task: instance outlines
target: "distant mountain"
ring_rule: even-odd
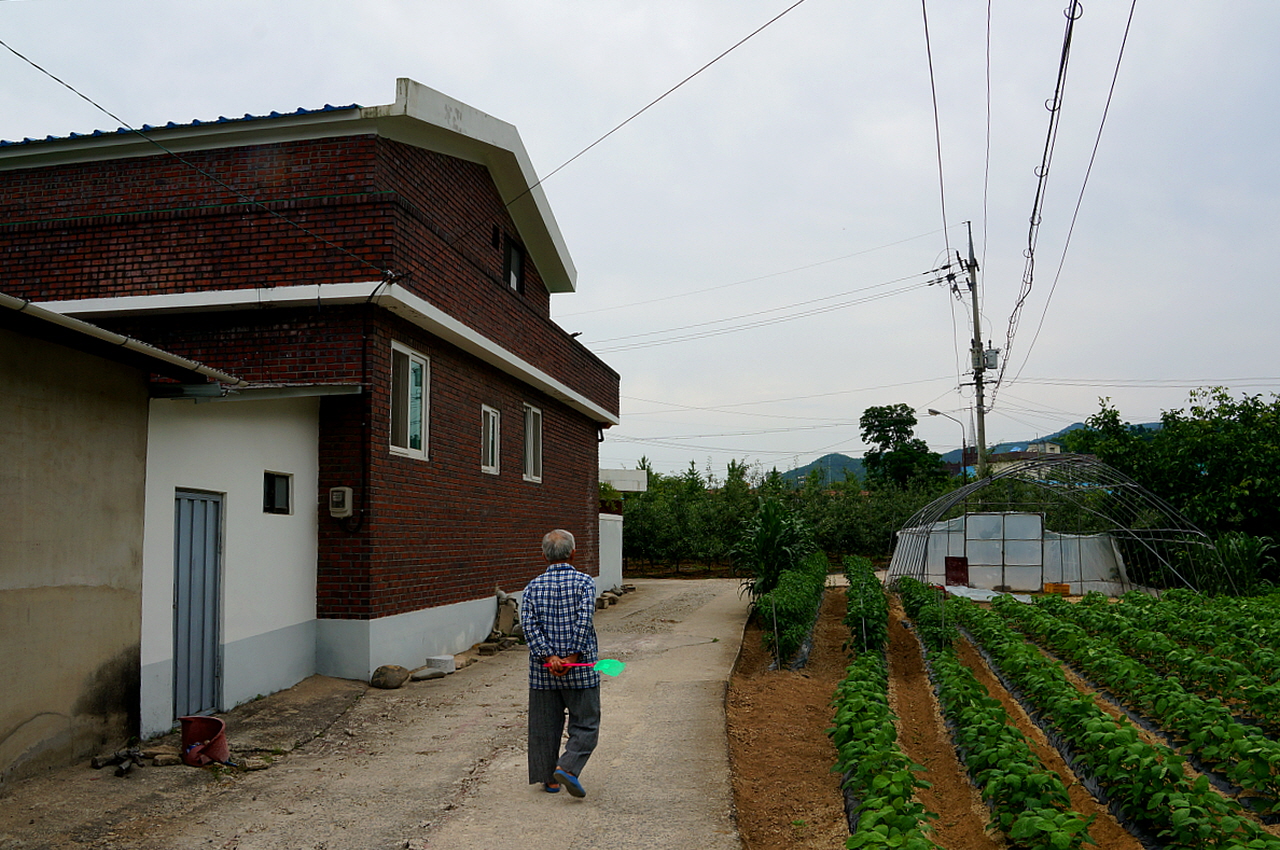
[[[829,483],[846,481],[846,469],[850,476],[862,480],[864,476],[863,461],[859,458],[854,458],[838,453],[830,453],[802,467],[782,473],[782,477],[797,486],[803,483],[814,468],[822,471],[824,475],[824,482]]]
[[[1084,423],[1076,422],[1054,433],[1044,436],[1038,436],[1033,439],[998,443],[991,447],[991,454],[995,454],[1013,451],[1025,451],[1030,444],[1044,442],[1057,442],[1066,434],[1075,430],[1086,427]],[[950,463],[959,463],[961,459],[961,449],[954,449],[941,455],[944,461]]]
[[[863,460],[838,453],[830,453],[802,467],[782,473],[782,477],[796,485],[803,483],[814,468],[824,471],[824,478],[827,483],[844,481],[846,469],[860,480],[865,478]],[[1086,427],[1085,423],[1077,422],[1051,434],[1021,441],[1002,442],[991,447],[992,454],[1014,451],[1023,451],[1032,443],[1060,441],[1063,436],[1072,431]],[[960,464],[962,456],[962,450],[958,448],[941,454],[943,461],[952,464]],[[1157,422],[1131,426],[1135,429],[1158,430],[1163,426]]]

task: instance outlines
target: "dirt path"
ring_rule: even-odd
[[[990,815],[977,790],[970,782],[952,744],[925,669],[919,643],[913,631],[903,627],[903,610],[894,596],[890,610],[888,662],[890,679],[890,705],[897,719],[899,746],[911,760],[925,767],[931,787],[918,792],[918,798],[927,810],[938,814],[931,838],[942,847],[973,850],[1005,847],[1003,837],[990,835],[986,829]]]
[[[803,671],[768,671],[771,658],[763,648],[760,627],[749,623],[726,702],[731,767],[739,832],[746,850],[828,850],[844,846],[848,831],[838,776],[830,772],[838,754],[826,733],[833,716],[831,701],[837,684],[844,678],[848,658],[842,648],[848,633],[843,623],[844,590],[832,589],[827,592],[815,631],[813,650]]]
[[[122,779],[80,763],[0,788],[0,850],[63,850],[68,847],[131,850],[503,850],[526,847],[571,847],[577,850],[685,847],[730,850],[740,847],[733,821],[722,707],[746,612],[734,580],[636,582],[641,589],[597,616],[602,655],[627,661],[625,673],[602,684],[604,715],[600,745],[583,775],[589,796],[548,795],[526,781],[527,652],[522,648],[505,651],[445,678],[387,691],[334,679],[318,683],[324,687],[358,687],[364,693],[349,709],[329,715],[325,726],[305,725],[296,730],[308,742],[256,772],[147,766]],[[288,712],[291,695],[285,691],[262,702]],[[236,712],[228,716],[228,738],[236,739]]]
[[[1058,774],[1067,789],[1074,810],[1085,817],[1094,816],[1095,820],[1089,828],[1089,833],[1098,846],[1110,850],[1142,850],[1142,844],[1117,822],[1109,809],[1099,803],[1078,780],[1055,747],[1049,744],[1042,731],[1030,719],[1021,705],[1009,693],[994,675],[981,656],[968,640],[962,639],[957,646],[959,659],[972,670],[978,680],[987,690],[990,695],[1000,701],[1011,721],[1022,733],[1037,756],[1046,767]]]

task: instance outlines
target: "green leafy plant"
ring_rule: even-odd
[[[850,630],[852,646],[859,651],[883,651],[887,643],[888,601],[883,586],[875,575],[872,562],[865,557],[847,556],[844,560],[844,572],[847,582],[845,623]]]
[[[803,560],[798,568],[784,570],[773,589],[755,598],[753,608],[764,627],[763,633],[766,646],[776,655],[780,662],[796,653],[812,629],[825,591],[827,562],[825,554],[814,552]]]
[[[778,498],[765,498],[760,501],[759,509],[732,551],[735,560],[751,574],[744,581],[744,587],[754,599],[774,589],[784,572],[798,566],[802,559],[817,548],[807,525]]]
[[[1227,695],[1241,687],[1241,680],[1254,678],[1220,659],[1185,650],[1162,634],[1131,627],[1126,619],[1099,605],[1078,609],[1062,600],[1045,598],[1035,606],[1021,605],[1004,596],[994,605],[1004,619],[1078,666],[1086,674],[1175,737],[1181,749],[1210,765],[1241,787],[1257,793],[1272,802],[1263,809],[1273,809],[1280,798],[1280,745],[1260,730],[1237,722],[1230,709],[1219,699],[1205,699],[1187,691],[1178,680],[1161,675],[1159,668],[1172,665],[1188,679]],[[1254,684],[1241,693],[1242,702],[1252,696],[1256,701],[1279,690]],[[1074,618],[1107,633],[1102,637],[1093,637]],[[1130,648],[1139,658],[1124,654],[1120,647]]]
[[[915,796],[915,790],[929,786],[920,776],[925,768],[911,762],[897,746],[897,732],[888,701],[888,670],[884,654],[889,609],[883,591],[867,559],[847,558],[844,565],[850,580],[849,600],[859,599],[857,615],[845,619],[855,632],[851,643],[861,648],[836,690],[833,702],[835,709],[834,726],[828,730],[839,755],[834,770],[844,776],[844,788],[857,802],[856,825],[845,846],[854,850],[937,850],[937,846],[928,838],[929,820],[938,816],[925,810]]]
[[[1053,731],[1074,750],[1077,768],[1094,778],[1126,816],[1157,835],[1166,846],[1180,848],[1246,848],[1264,850],[1280,847],[1280,839],[1267,833],[1245,816],[1239,804],[1210,790],[1206,776],[1190,780],[1183,769],[1183,758],[1169,748],[1145,743],[1131,724],[1116,720],[1096,706],[1091,696],[1080,693],[1066,680],[1061,668],[1001,620],[1001,616],[964,599],[951,599],[947,608],[987,650],[998,667]],[[1017,603],[1000,596],[994,604],[997,608]]]
[[[958,636],[957,630],[946,614],[943,605],[945,595],[941,590],[909,577],[903,576],[895,580],[893,587],[901,599],[904,609],[913,622],[922,643],[930,649],[940,649],[953,646]]]
[[[845,678],[836,688],[834,725],[829,731],[839,757],[833,770],[844,775],[844,786],[858,802],[856,828],[845,844],[854,850],[905,848],[913,850],[936,850],[936,845],[927,838],[928,820],[937,816],[925,810],[915,797],[915,789],[929,786],[920,776],[925,768],[911,762],[896,745],[896,731],[888,703],[888,672],[883,653],[871,651],[860,654],[849,667]]]

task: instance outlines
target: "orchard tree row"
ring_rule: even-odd
[[[763,503],[777,503],[803,525],[817,547],[835,559],[847,554],[888,557],[897,529],[920,508],[953,486],[941,458],[913,434],[916,418],[907,404],[867,408],[861,419],[863,441],[875,448],[865,458],[867,481],[847,476],[845,481],[827,483],[818,469],[797,487],[775,468],[766,473],[744,461],[730,461],[722,479],[710,467],[700,471],[693,461],[681,475],[665,475],[654,470],[645,457],[637,465],[648,473],[648,488],[645,492],[621,494],[624,513],[624,554],[632,563],[664,564],[678,571],[688,563],[735,565],[735,548],[741,544]]]
[[[897,404],[866,409],[860,419],[866,479],[827,483],[818,470],[796,485],[774,469],[768,472],[745,461],[730,461],[722,479],[709,466],[701,470],[692,462],[682,474],[661,475],[642,457],[638,465],[648,473],[648,492],[606,495],[624,501],[624,554],[632,564],[664,565],[679,572],[685,564],[733,565],[733,552],[764,501],[775,500],[807,527],[816,545],[835,561],[848,554],[884,558],[891,554],[897,530],[919,509],[957,485],[938,455],[913,433],[917,420],[909,405]],[[1237,576],[1236,586],[1257,591],[1280,583],[1273,541],[1280,532],[1280,396],[1267,401],[1257,396],[1232,397],[1225,388],[1194,390],[1188,409],[1163,412],[1159,428],[1132,427],[1105,398],[1098,413],[1061,439],[1065,451],[1092,455],[1130,477],[1174,507],[1216,541],[1226,566]]]

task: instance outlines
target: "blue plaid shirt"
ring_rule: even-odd
[[[590,667],[573,667],[564,677],[555,677],[543,664],[550,655],[563,657],[577,653],[578,661],[593,664],[598,660],[597,638],[593,623],[595,604],[595,583],[591,577],[577,570],[570,563],[556,563],[530,582],[523,594],[521,606],[521,622],[530,657],[529,682],[530,689],[586,689],[600,686],[600,674]]]

